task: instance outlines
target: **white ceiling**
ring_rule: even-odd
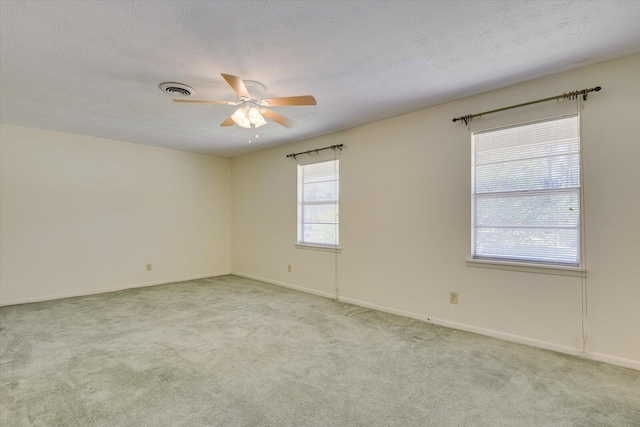
[[[202,1],[0,1],[0,42],[1,122],[224,156],[233,156],[361,125],[508,85],[640,51],[640,1],[626,1]],[[197,90],[193,99],[237,100],[236,95],[219,74],[228,73],[267,84],[266,98],[312,94],[318,100],[318,106],[272,108],[297,122],[291,130],[272,122],[258,130],[260,138],[248,144],[251,131],[237,126],[220,128],[219,124],[234,111],[234,107],[223,105],[177,104],[157,87],[165,81],[185,83]]]

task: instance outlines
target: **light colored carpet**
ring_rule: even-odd
[[[640,426],[640,372],[485,337],[362,308],[234,276],[226,276],[90,296],[0,308],[0,378],[1,382],[0,425],[8,426],[484,426]]]

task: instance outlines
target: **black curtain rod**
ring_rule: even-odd
[[[480,113],[463,116],[452,119],[453,122],[459,121],[463,121],[466,125],[474,118],[480,117],[484,115],[502,111],[534,104],[554,100],[564,99],[566,100],[575,99],[581,95],[586,102],[587,98],[587,94],[590,92],[597,92],[602,89],[599,85],[597,87],[566,93],[552,97],[537,100],[525,103],[497,109]]]
[[[296,156],[304,154],[308,154],[317,153],[320,151],[330,149],[337,149],[342,150],[344,144],[337,144],[339,145],[334,145],[322,148],[296,153],[294,153],[286,155],[287,158],[296,158]]]

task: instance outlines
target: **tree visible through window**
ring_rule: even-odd
[[[576,115],[473,133],[472,138],[473,153],[472,252],[473,258],[534,262],[576,266],[580,265],[580,185],[580,150],[579,119]]]
[[[298,243],[329,246],[339,246],[339,160],[322,162],[298,166]]]

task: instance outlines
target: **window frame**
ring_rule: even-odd
[[[584,189],[583,176],[583,138],[580,123],[581,118],[579,113],[571,113],[535,120],[483,129],[471,133],[471,241],[470,249],[471,253],[466,263],[469,267],[489,268],[547,274],[586,277],[586,270],[584,264],[584,213],[583,196]],[[474,136],[478,134],[510,128],[515,128],[563,119],[575,116],[577,121],[578,131],[578,143],[579,187],[577,191],[579,208],[578,227],[578,242],[577,253],[578,263],[546,262],[538,259],[512,258],[507,254],[503,257],[476,255],[476,249],[477,245],[476,208],[477,195],[482,193],[476,193],[476,145]],[[520,190],[505,191],[501,194],[515,196],[529,193],[533,197],[545,193],[559,193],[568,189],[558,187],[550,189],[524,191]]]
[[[340,235],[339,230],[340,226],[339,217],[340,195],[340,180],[339,159],[330,159],[320,161],[301,164],[297,165],[297,234],[295,247],[299,248],[333,251],[340,251]],[[334,163],[337,178],[333,180],[327,180],[337,183],[337,196],[335,200],[331,201],[322,201],[304,202],[304,168],[313,165],[317,165],[322,163]],[[305,241],[304,229],[305,225],[311,223],[304,220],[305,206],[325,206],[328,205],[336,205],[336,213],[335,222],[331,223],[320,223],[335,225],[335,232],[336,239],[335,243],[328,243],[309,241]]]

